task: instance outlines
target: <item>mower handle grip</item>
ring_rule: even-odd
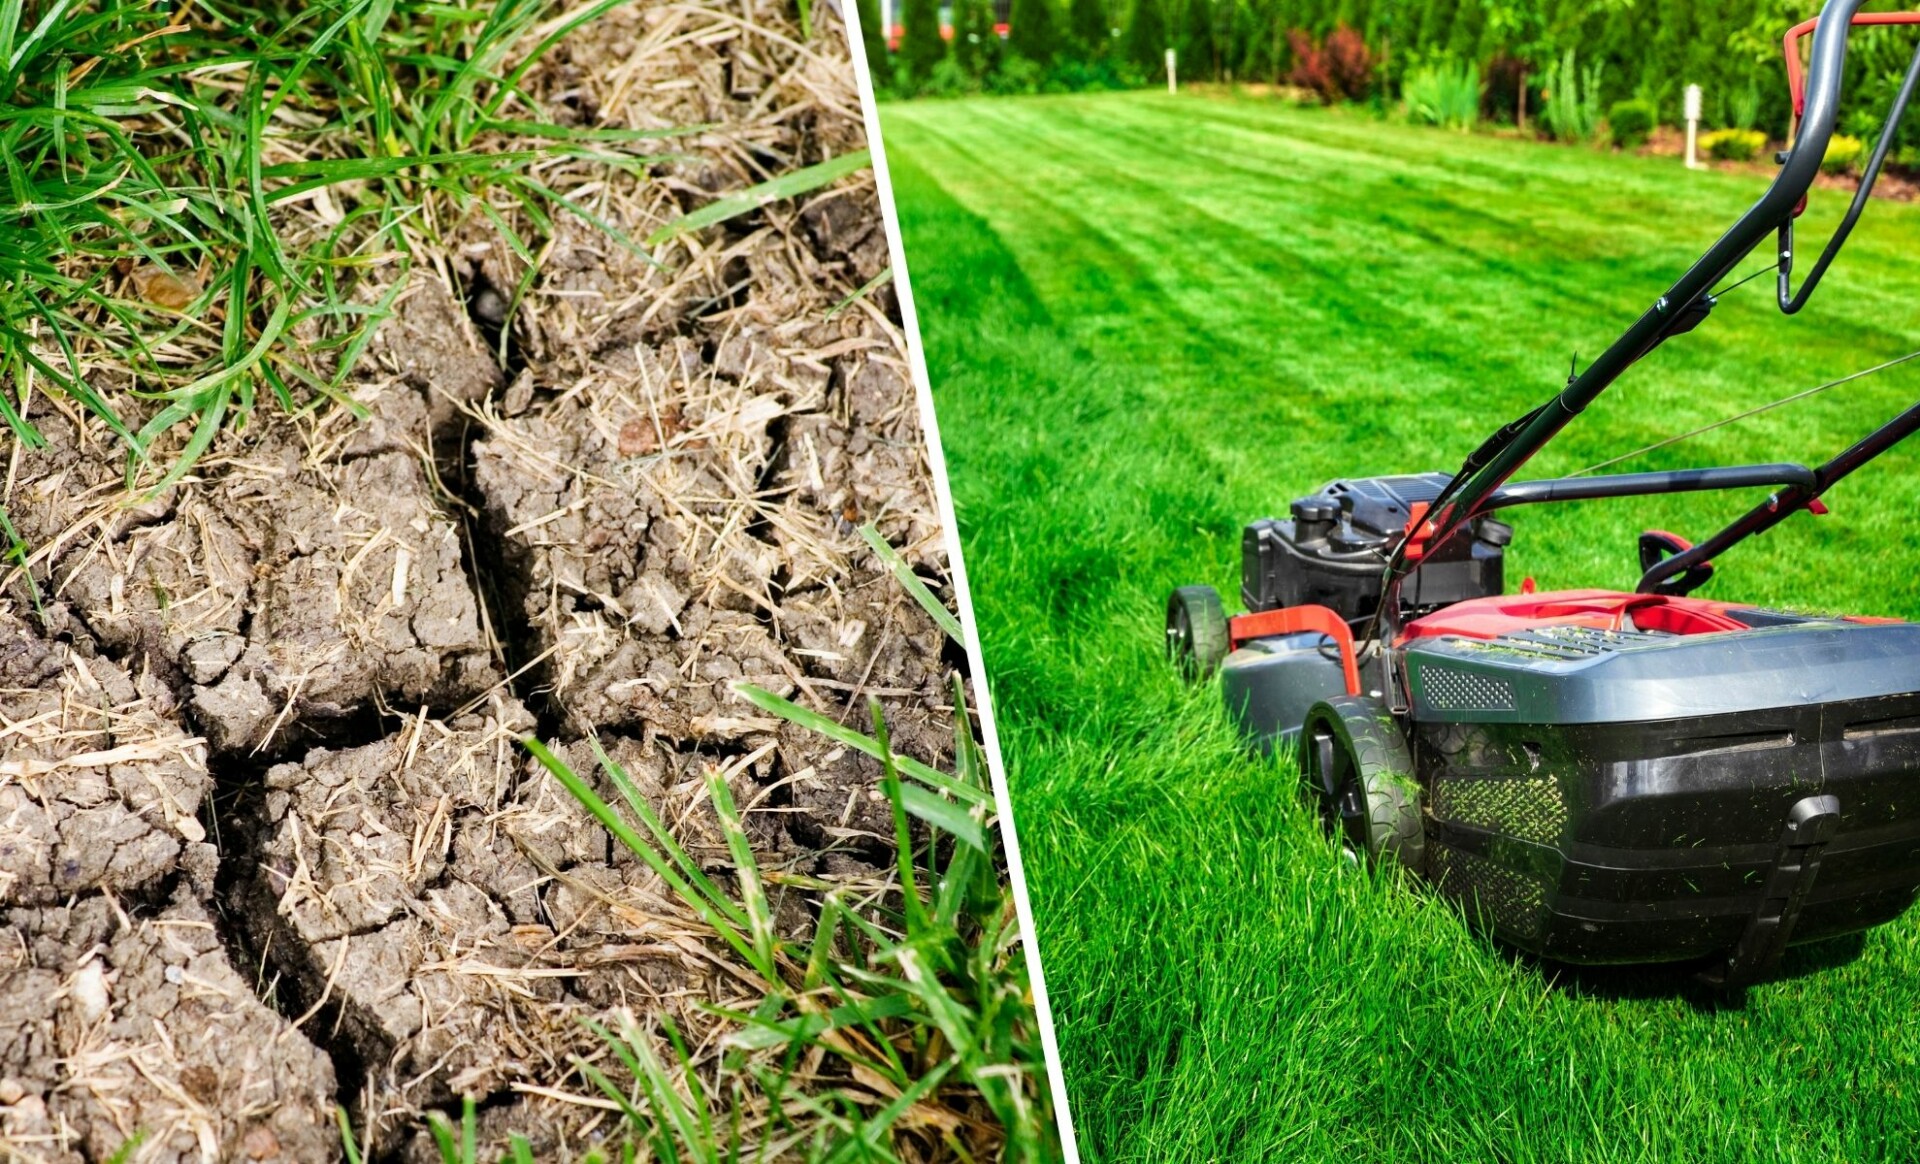
[[[1794,315],[1804,306],[1853,230],[1866,205],[1897,134],[1903,116],[1920,82],[1920,47],[1917,47],[1896,95],[1871,156],[1848,208],[1798,292],[1793,291],[1791,280],[1794,257],[1794,220],[1800,209],[1783,221],[1778,228],[1777,298],[1781,312]],[[1920,23],[1920,13],[1883,14],[1901,19],[1871,22],[1890,24]],[[1855,16],[1855,23],[1868,22],[1866,16]]]
[[[1783,38],[1783,49],[1794,117],[1802,116],[1805,102],[1805,75],[1801,64],[1798,43],[1801,38],[1815,29],[1821,18],[1817,17],[1802,22],[1789,29]],[[1879,26],[1920,24],[1920,12],[1910,11],[1890,13],[1855,13],[1849,23],[1853,26]]]

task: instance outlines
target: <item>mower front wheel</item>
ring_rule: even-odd
[[[1416,777],[1405,735],[1383,705],[1374,700],[1350,696],[1319,702],[1308,712],[1301,738],[1300,768],[1307,792],[1316,802],[1324,829],[1351,852],[1375,865],[1388,853],[1403,867],[1424,874],[1424,836]]]
[[[1175,589],[1169,597],[1167,609],[1167,650],[1169,658],[1187,679],[1194,681],[1204,680],[1213,674],[1224,660],[1229,650],[1227,618],[1219,594],[1211,586],[1193,585]]]

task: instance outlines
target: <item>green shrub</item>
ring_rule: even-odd
[[[1540,118],[1553,136],[1564,142],[1585,142],[1595,139],[1600,125],[1600,99],[1602,66],[1597,62],[1582,70],[1578,68],[1575,50],[1569,47],[1560,61],[1549,64],[1544,76],[1544,95],[1547,101]]]
[[[1050,92],[1072,92],[1117,90],[1140,86],[1145,83],[1139,76],[1139,72],[1131,63],[1103,58],[1090,61],[1071,59],[1059,59],[1047,75],[1043,89]]]
[[[1402,92],[1410,120],[1418,124],[1432,124],[1465,132],[1471,129],[1478,118],[1481,98],[1481,82],[1479,68],[1474,64],[1444,61],[1422,67],[1409,74],[1403,84]]]
[[[1039,92],[1046,77],[1046,71],[1037,63],[1017,55],[1008,55],[1002,59],[1000,66],[987,80],[988,92],[1000,95],[1031,95]]]
[[[1766,135],[1757,130],[1725,129],[1703,135],[1699,141],[1700,148],[1712,158],[1730,161],[1752,161],[1766,145]]]
[[[922,96],[955,97],[979,92],[981,87],[980,80],[969,72],[952,54],[936,62],[921,89]]]
[[[1822,162],[1822,172],[1836,175],[1848,173],[1855,169],[1865,156],[1866,148],[1862,139],[1845,134],[1836,133],[1829,140]]]
[[[1645,143],[1655,125],[1655,108],[1649,101],[1631,99],[1614,103],[1609,110],[1608,119],[1609,133],[1614,144],[1624,149],[1630,149]]]

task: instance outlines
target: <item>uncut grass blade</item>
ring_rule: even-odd
[[[786,1009],[786,999],[780,993],[772,992],[762,999],[751,1014],[743,1015],[720,1008],[709,1006],[702,1008],[720,1016],[750,1026],[760,1026],[775,1022]],[[747,1048],[731,1042],[722,1059],[723,1070],[736,1073],[745,1065]]]
[[[146,1142],[147,1134],[143,1129],[133,1133],[112,1155],[107,1158],[106,1164],[127,1164],[132,1160],[134,1152]]]
[[[898,803],[905,813],[934,826],[976,852],[985,852],[987,845],[985,831],[981,824],[970,815],[964,807],[916,786],[903,785],[898,788]]]
[[[956,644],[965,647],[964,632],[958,620],[947,607],[936,598],[897,551],[881,535],[875,522],[871,521],[859,527],[859,532],[901,585]]]
[[[620,1107],[630,1123],[637,1127],[645,1127],[647,1122],[642,1113],[634,1106],[634,1102],[601,1071],[590,1062],[575,1056],[573,1062],[591,1082]],[[601,1039],[637,1080],[642,1077],[639,1061],[623,1035],[617,1035],[592,1020],[582,1020],[584,1025]]]
[[[985,851],[966,846],[954,846],[945,874],[939,879],[934,911],[934,921],[937,926],[950,928],[957,926],[976,894],[982,900],[992,897],[994,869]],[[987,791],[987,763],[982,749],[973,736],[964,680],[956,673],[952,678],[953,694],[955,775],[962,783]],[[975,808],[976,813],[984,814],[984,808]]]
[[[428,1128],[444,1164],[477,1164],[477,1114],[473,1096],[463,1096],[460,1124],[457,1131],[447,1116],[437,1111],[428,1113]]]
[[[845,1004],[823,1013],[803,1015],[790,1020],[770,1021],[755,1015],[729,1015],[746,1028],[728,1037],[730,1045],[748,1050],[760,1050],[798,1042],[813,1046],[821,1035],[851,1025],[905,1017],[916,1012],[913,1000],[905,994],[893,993],[865,1001]]]
[[[344,1107],[336,1106],[335,1111],[344,1154],[347,1164],[362,1164],[362,1156],[354,1134],[348,1114]]]
[[[738,192],[723,196],[677,219],[647,237],[646,245],[655,246],[686,233],[724,222],[757,209],[815,190],[865,168],[870,164],[870,150],[861,149],[788,173]]]
[[[628,1027],[624,1041],[637,1061],[636,1078],[646,1092],[653,1119],[660,1131],[659,1141],[668,1149],[662,1158],[676,1160],[680,1158],[679,1148],[685,1148],[693,1159],[699,1159],[700,1131],[704,1118],[693,1113],[668,1076],[664,1065],[648,1040],[636,1028]]]
[[[31,603],[44,628],[47,622],[42,594],[29,568],[29,547],[19,535],[4,507],[0,505],[0,536],[6,540],[4,550],[0,550],[0,558],[14,563],[23,578],[29,593]]]
[[[529,737],[521,742],[548,771],[624,845],[644,862],[712,929],[769,983],[777,981],[777,968],[760,960],[758,949],[739,927],[734,923],[703,894],[686,881],[670,861],[639,835],[583,781],[536,739]]]
[[[264,204],[270,205],[291,199],[320,187],[393,176],[430,166],[454,166],[461,163],[483,161],[489,163],[532,161],[548,156],[542,150],[496,152],[470,151],[348,159],[315,159],[264,167],[261,171],[262,178],[292,178],[296,180],[285,186],[279,186],[264,195]]]
[[[597,761],[633,812],[647,828],[663,853],[673,860],[688,882],[710,903],[725,914],[731,922],[744,929],[750,926],[748,914],[721,891],[671,834],[655,809],[641,794],[624,767],[606,753],[596,737],[590,741]]]
[[[688,1101],[684,1108],[695,1122],[694,1135],[689,1138],[688,1146],[696,1155],[713,1164],[719,1164],[718,1144],[711,1116],[712,1105],[693,1063],[692,1053],[678,1027],[669,1015],[662,1020],[668,1043],[675,1055],[680,1078],[688,1093]]]
[[[827,971],[832,962],[834,945],[844,907],[837,893],[830,893],[824,898],[815,927],[814,941],[809,953],[801,984],[801,991],[814,991],[825,979]]]
[[[895,867],[900,877],[903,909],[909,933],[925,929],[927,924],[924,904],[919,893],[912,840],[905,803],[904,791],[890,745],[890,739],[881,704],[877,698],[869,696],[868,709],[882,764],[882,791],[892,815],[896,848]]]
[[[826,1160],[826,1164],[841,1164],[845,1161],[862,1158],[880,1150],[881,1141],[901,1117],[916,1103],[939,1086],[951,1069],[952,1063],[943,1063],[915,1082],[878,1113],[861,1126],[857,1135],[842,1143]]]
[[[750,934],[761,965],[770,968],[775,965],[776,943],[769,906],[755,856],[728,786],[722,774],[716,770],[708,774],[708,790],[734,863]],[[770,983],[776,980],[763,972]]]
[[[825,314],[824,319],[830,321],[836,318],[879,287],[892,281],[893,275],[892,267],[888,265],[853,292],[841,300]]]
[[[881,747],[870,737],[750,683],[741,682],[733,685],[732,689],[757,707],[854,749],[876,760],[882,759]],[[982,805],[991,803],[991,795],[980,788],[967,784],[910,757],[894,755],[894,760],[901,772],[934,788],[951,794],[967,804]],[[972,830],[978,842],[978,828]]]
[[[956,1000],[923,961],[924,956],[916,946],[910,943],[895,948],[894,957],[902,972],[902,979],[889,980],[893,987],[903,991],[919,1002],[934,1025],[942,1034],[956,1053],[965,1056],[974,1044],[973,1028],[978,1016],[968,1007]]]

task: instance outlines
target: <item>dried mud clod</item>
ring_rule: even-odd
[[[322,1159],[331,1149],[332,1068],[324,1056],[258,999],[231,962],[204,903],[212,892],[220,858],[197,814],[213,786],[202,742],[185,734],[174,717],[173,693],[153,678],[43,638],[11,613],[0,613],[0,917],[0,1158],[37,1161],[104,1160],[137,1130],[147,1137],[141,1160]]]
[[[884,572],[849,517],[878,516],[881,528],[922,563],[939,563],[912,399],[900,364],[884,341],[850,325],[848,334],[781,343],[777,335],[735,334],[718,343],[710,360],[691,339],[602,362],[565,395],[515,419],[490,416],[475,450],[475,475],[495,535],[524,578],[520,608],[568,731],[613,730],[716,751],[752,749],[776,735],[796,760],[794,798],[826,829],[884,830],[884,815],[868,796],[878,768],[843,755],[827,762],[821,742],[760,715],[731,690],[734,682],[752,682],[865,726],[865,693],[890,703],[901,748],[937,759],[946,753],[952,727],[933,724],[927,708],[949,702],[941,633]]]
[[[572,1056],[601,1059],[606,1049],[581,1020],[605,1022],[621,1006],[656,1014],[692,1011],[689,1000],[722,1000],[730,989],[702,942],[705,931],[647,867],[621,848],[518,744],[532,720],[517,704],[502,699],[487,713],[447,722],[419,718],[388,739],[344,751],[321,750],[267,772],[258,865],[241,887],[237,903],[257,945],[271,950],[299,996],[358,1049],[366,1074],[358,1104],[372,1145],[415,1123],[423,1110],[467,1095],[494,1096],[499,1120],[552,1138],[580,1129],[592,1109],[533,1111],[514,1087],[546,1086],[573,1073]],[[616,739],[609,748],[650,803],[679,820],[694,852],[724,853],[724,840],[694,805],[700,783],[694,760]],[[582,774],[596,771],[591,749],[579,745],[559,751]]]
[[[373,415],[364,426],[343,408],[305,426],[262,408],[244,431],[226,433],[187,479],[149,500],[124,494],[121,454],[98,421],[43,406],[35,419],[49,447],[15,452],[19,485],[8,500],[9,512],[38,559],[53,622],[173,687],[216,752],[246,752],[290,743],[384,700],[406,706],[455,704],[498,680],[463,563],[458,526],[436,497],[429,473],[434,397],[408,383],[432,349],[395,340],[376,345],[387,351],[411,350],[415,370],[362,378],[355,392]],[[430,306],[447,294],[442,288],[404,300]],[[463,389],[485,392],[491,380]],[[439,393],[455,380],[435,381]]]
[[[328,1058],[255,997],[252,984],[233,967],[206,910],[183,885],[172,901],[150,916],[135,915],[105,893],[83,897],[74,905],[7,909],[0,948],[0,1158],[55,1162],[107,1159],[136,1133],[142,1134],[141,1161],[268,1160],[292,1162],[333,1159],[339,1147],[332,1116],[334,1077]]]
[[[0,906],[46,906],[98,889],[137,895],[183,869],[199,885],[210,887],[218,858],[197,815],[212,786],[202,742],[187,735],[172,717],[173,694],[143,674],[138,681],[106,658],[85,658],[67,645],[43,640],[16,616],[0,610]]]

